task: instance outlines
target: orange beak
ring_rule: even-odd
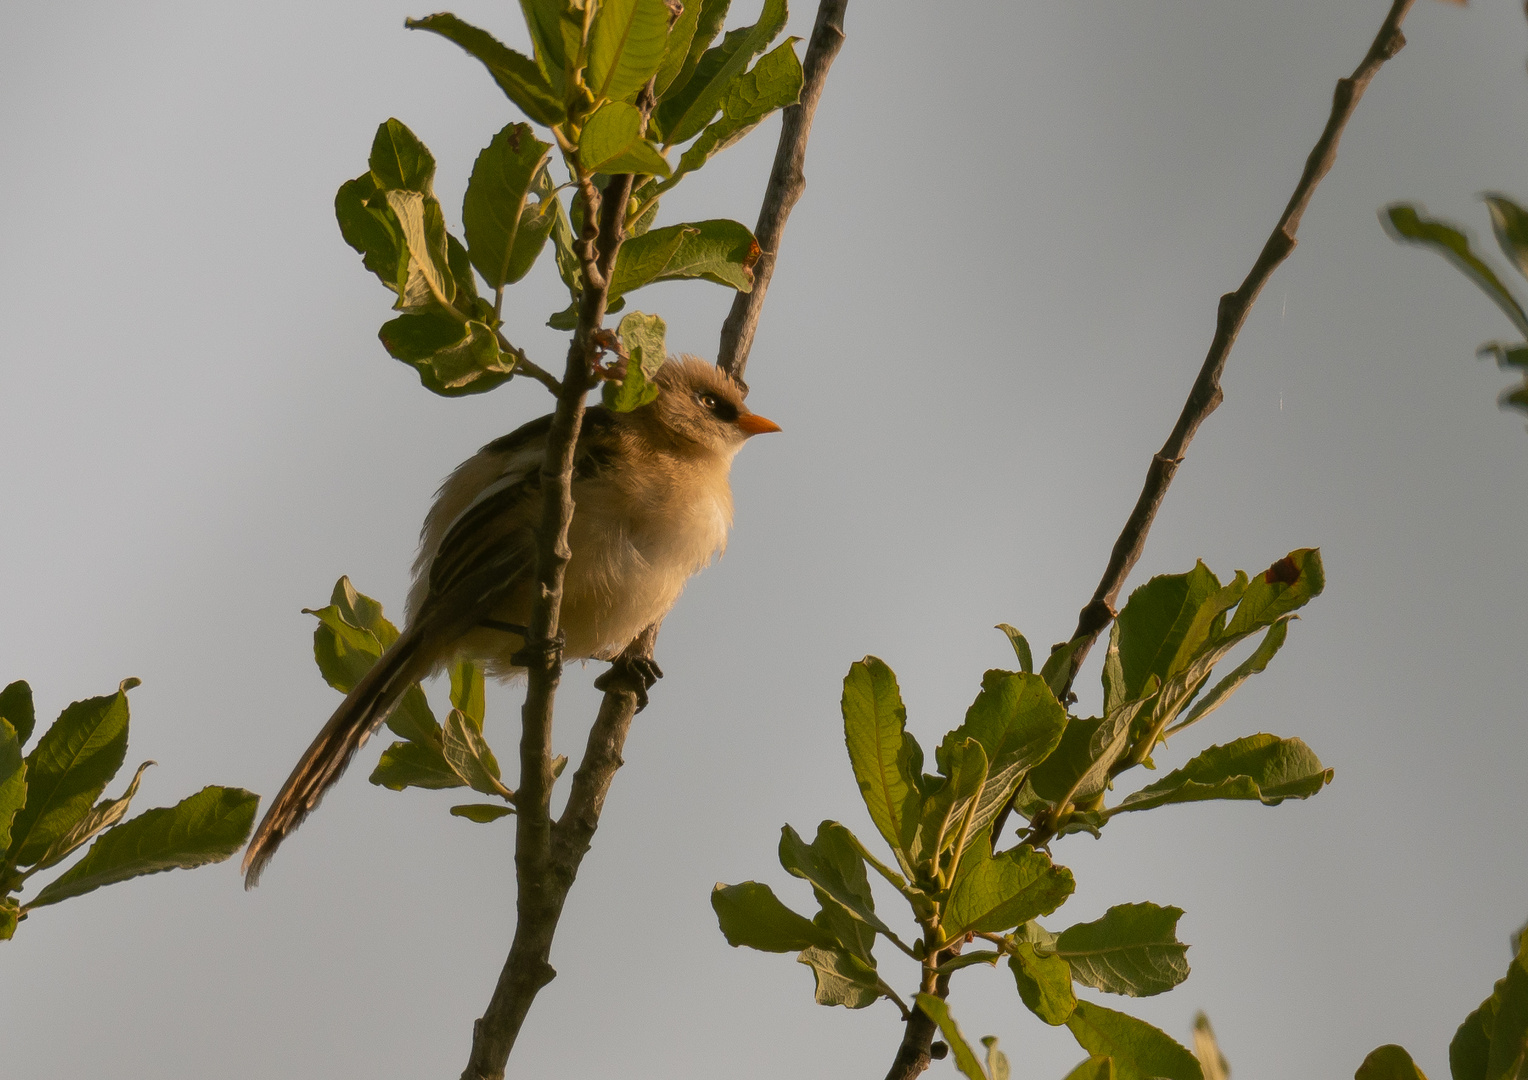
[[[735,422],[737,427],[749,436],[765,433],[778,432],[782,430],[778,424],[760,415],[752,413],[742,413]]]

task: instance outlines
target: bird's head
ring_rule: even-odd
[[[666,361],[654,377],[660,393],[654,402],[634,415],[647,414],[646,420],[674,440],[729,457],[752,435],[782,430],[777,424],[749,410],[744,403],[741,389],[733,379],[713,365],[691,355]]]

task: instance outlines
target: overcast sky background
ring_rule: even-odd
[[[809,911],[810,892],[776,864],[778,828],[833,818],[873,836],[843,752],[838,686],[850,662],[870,652],[892,664],[925,747],[960,719],[986,668],[1013,664],[996,621],[1017,624],[1040,649],[1067,636],[1210,341],[1217,297],[1240,283],[1285,202],[1327,114],[1334,81],[1359,62],[1388,0],[1081,0],[935,4],[856,0],[812,137],[808,191],[792,220],[749,370],[753,406],[786,429],[747,446],[734,468],[737,526],[726,559],[695,580],[664,628],[654,705],[641,716],[552,953],[559,976],[535,1004],[510,1068],[517,1077],[880,1077],[901,1033],[894,1008],[821,1009],[793,958],[729,949],[708,906],[712,883],[757,878]],[[311,617],[342,573],[399,614],[419,521],[440,478],[478,446],[549,408],[534,382],[454,402],[430,396],[375,340],[389,301],[334,226],[333,190],[363,169],[375,125],[397,115],[435,151],[438,192],[454,228],[474,155],[515,114],[479,66],[442,40],[402,29],[418,9],[370,0],[8,4],[0,48],[0,507],[0,680],[29,679],[42,717],[136,675],[129,765],[154,757],[135,809],[170,804],[209,782],[272,794],[338,700],[311,663]],[[1374,81],[1304,222],[1298,250],[1272,280],[1229,361],[1224,404],[1193,444],[1132,582],[1193,566],[1257,571],[1295,546],[1321,546],[1329,579],[1269,671],[1158,759],[1171,768],[1206,745],[1261,731],[1305,738],[1337,776],[1305,803],[1169,807],[1055,845],[1079,884],[1056,929],[1132,900],[1181,905],[1193,976],[1172,994],[1137,1002],[1094,994],[1187,1040],[1194,1011],[1207,1009],[1239,1080],[1350,1075],[1370,1048],[1399,1040],[1436,1079],[1455,1028],[1505,970],[1508,934],[1528,917],[1524,543],[1528,528],[1528,432],[1493,402],[1508,378],[1472,353],[1509,324],[1437,256],[1390,242],[1375,212],[1392,199],[1416,200],[1488,237],[1480,190],[1528,195],[1528,27],[1514,2],[1480,0],[1466,9],[1420,2],[1406,25],[1410,45]],[[379,738],[249,894],[231,864],[133,881],[36,913],[0,951],[0,1041],[8,1077],[456,1077],[513,932],[512,828],[448,817],[453,793],[389,792],[366,784]],[[1059,1078],[1083,1056],[1069,1034],[1030,1017],[1002,968],[961,974],[951,1002],[968,1036],[999,1035],[1019,1077]],[[660,221],[755,216],[778,128],[771,122],[671,195]],[[711,355],[730,294],[706,282],[656,286],[633,302],[668,319],[671,348]],[[547,259],[506,301],[510,335],[545,366],[560,367],[565,338],[542,324],[566,299]],[[596,704],[594,666],[568,671],[555,749],[577,755]],[[513,766],[518,697],[491,694],[488,735]],[[456,13],[522,42],[515,5],[473,0]],[[914,969],[883,945],[882,971],[907,991]],[[814,9],[797,0],[790,32],[807,35]],[[1085,709],[1098,701],[1096,660],[1080,684]]]

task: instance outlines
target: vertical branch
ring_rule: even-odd
[[[744,373],[788,217],[805,189],[804,159],[812,122],[830,68],[844,41],[843,20],[847,0],[821,0],[805,57],[803,86],[798,103],[784,110],[779,144],[755,231],[761,253],[753,269],[754,281],[751,292],[737,294],[723,326],[717,364],[746,388]]]
[[[1342,133],[1372,79],[1385,62],[1397,54],[1406,42],[1400,28],[1413,0],[1395,0],[1365,56],[1351,76],[1338,81],[1328,122],[1309,156],[1304,171],[1280,219],[1239,289],[1220,298],[1215,332],[1209,351],[1166,444],[1152,457],[1143,488],[1113,548],[1106,569],[1092,598],[1080,613],[1073,640],[1083,639],[1072,655],[1066,686],[1068,690],[1095,640],[1117,615],[1116,603],[1123,584],[1140,557],[1155,516],[1197,430],[1223,399],[1219,378],[1247,314],[1271,275],[1295,248],[1297,228],[1317,186],[1333,166]]]
[[[502,1077],[511,1050],[535,995],[556,976],[548,955],[571,879],[562,880],[553,861],[550,804],[553,783],[551,738],[554,703],[564,658],[560,619],[565,571],[571,554],[567,538],[574,507],[571,491],[574,454],[598,354],[597,335],[602,326],[608,297],[608,285],[622,239],[623,211],[632,186],[631,175],[611,177],[602,198],[584,177],[585,225],[581,241],[586,267],[585,286],[541,469],[543,512],[537,535],[536,592],[525,647],[515,658],[527,668],[528,686],[523,708],[516,832],[517,924],[511,949],[485,1013],[475,1024],[472,1050],[463,1080],[488,1080]]]

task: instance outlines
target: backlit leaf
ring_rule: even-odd
[[[826,932],[782,903],[767,885],[751,881],[729,886],[717,883],[710,897],[721,929],[730,945],[770,952],[795,952],[812,947],[833,948],[835,943]]]
[[[655,75],[663,58],[668,40],[670,11],[664,0],[602,0],[591,30],[588,59],[585,77],[595,99],[628,100]]]
[[[1015,977],[1021,999],[1027,1008],[1048,1025],[1057,1026],[1065,1024],[1075,1008],[1077,1000],[1072,988],[1072,975],[1066,960],[1053,954],[1040,954],[1029,942],[1019,942],[1009,960],[1009,966]]]
[[[244,789],[209,786],[172,807],[152,809],[101,834],[80,861],[48,885],[25,908],[30,910],[89,892],[97,888],[139,876],[223,861],[242,848],[252,830],[259,796]]]
[[[129,712],[127,691],[138,684],[138,679],[127,679],[116,694],[71,703],[41,737],[25,760],[27,800],[13,818],[8,859],[14,865],[26,866],[35,863],[58,838],[89,812],[124,761],[128,735]]]
[[[430,152],[412,131],[397,118],[391,118],[380,125],[375,135],[368,163],[379,188],[384,191],[399,190],[411,191],[423,196],[431,196],[436,164]]]
[[[1427,1080],[1426,1076],[1416,1065],[1407,1051],[1398,1045],[1390,1044],[1372,1050],[1355,1073],[1355,1080]]]
[[[951,1050],[955,1067],[970,1080],[987,1080],[986,1073],[949,1012],[946,1002],[930,994],[920,993],[917,997],[917,1007],[934,1020]]]
[[[870,655],[853,665],[845,679],[841,705],[844,718],[846,743],[856,781],[873,822],[907,869],[906,860],[919,824],[922,798],[917,782],[922,770],[923,754],[914,737],[906,731],[906,714],[894,674],[884,662]]]
[[[1468,237],[1461,231],[1445,222],[1423,217],[1417,207],[1399,203],[1386,207],[1379,216],[1394,240],[1431,247],[1472,280],[1511,320],[1521,334],[1528,336],[1528,315],[1489,265],[1485,263],[1472,251]]]
[[[797,103],[802,86],[803,74],[794,49],[797,38],[790,38],[759,60],[753,69],[736,78],[729,87],[718,118],[707,126],[683,154],[671,180],[700,168],[713,156],[741,139],[775,110]]]
[[[788,15],[786,0],[765,0],[759,19],[753,26],[727,32],[721,44],[706,51],[700,58],[693,72],[680,89],[672,90],[654,113],[666,146],[686,142],[701,132],[721,108],[732,83],[756,56],[763,52],[784,26]]]
[[[434,790],[467,787],[466,783],[445,759],[440,749],[421,742],[399,741],[391,744],[383,753],[369,778],[370,783],[397,791],[410,787]]]
[[[1308,798],[1332,780],[1333,770],[1323,767],[1314,752],[1298,738],[1283,739],[1267,734],[1255,734],[1224,745],[1210,747],[1183,766],[1154,783],[1126,797],[1111,813],[1143,810],[1167,804],[1215,799],[1258,800],[1267,805],[1276,805],[1287,798]]]
[[[0,716],[0,854],[9,848],[12,822],[16,813],[26,802],[25,765],[15,727],[7,718]]]
[[[515,254],[527,200],[547,160],[552,145],[535,139],[528,124],[510,124],[500,130],[476,159],[464,199],[462,217],[470,259],[491,289],[519,280],[530,267],[523,255],[519,261],[524,267],[516,266]]]
[[[841,1005],[851,1009],[865,1008],[884,994],[883,985],[873,969],[844,949],[813,946],[800,951],[797,960],[813,969],[816,982],[815,1000],[822,1005]]]
[[[1000,933],[1055,910],[1074,890],[1073,876],[1067,868],[1054,866],[1047,856],[1024,844],[993,856],[990,835],[984,834],[971,843],[958,868],[940,926],[944,941],[954,941],[970,932]]]
[[[1131,1016],[1080,1000],[1066,1024],[1077,1040],[1093,1057],[1112,1057],[1117,1080],[1203,1080],[1202,1071],[1194,1055],[1160,1030]]]
[[[492,804],[474,803],[454,805],[450,808],[449,813],[478,823],[488,823],[514,813],[514,807],[501,804]]]
[[[1188,946],[1176,940],[1176,924],[1183,913],[1181,909],[1145,903],[1112,906],[1100,919],[1072,926],[1059,935],[1054,952],[1069,964],[1073,980],[1109,993],[1141,997],[1167,992],[1188,977],[1189,969],[1185,956]]]
[[[601,107],[586,123],[580,136],[578,151],[580,163],[587,171],[611,174],[634,173],[669,176],[672,169],[662,157],[642,136],[643,121],[641,112],[634,106],[621,101],[610,101]]]
[[[438,13],[419,19],[406,19],[405,25],[411,29],[419,29],[438,34],[455,43],[484,64],[496,84],[529,118],[548,126],[558,124],[567,117],[559,96],[533,61],[496,40],[491,34],[448,13]]]
[[[0,690],[0,717],[9,721],[15,732],[18,746],[24,748],[35,727],[35,711],[32,692],[28,683],[18,680]]]

